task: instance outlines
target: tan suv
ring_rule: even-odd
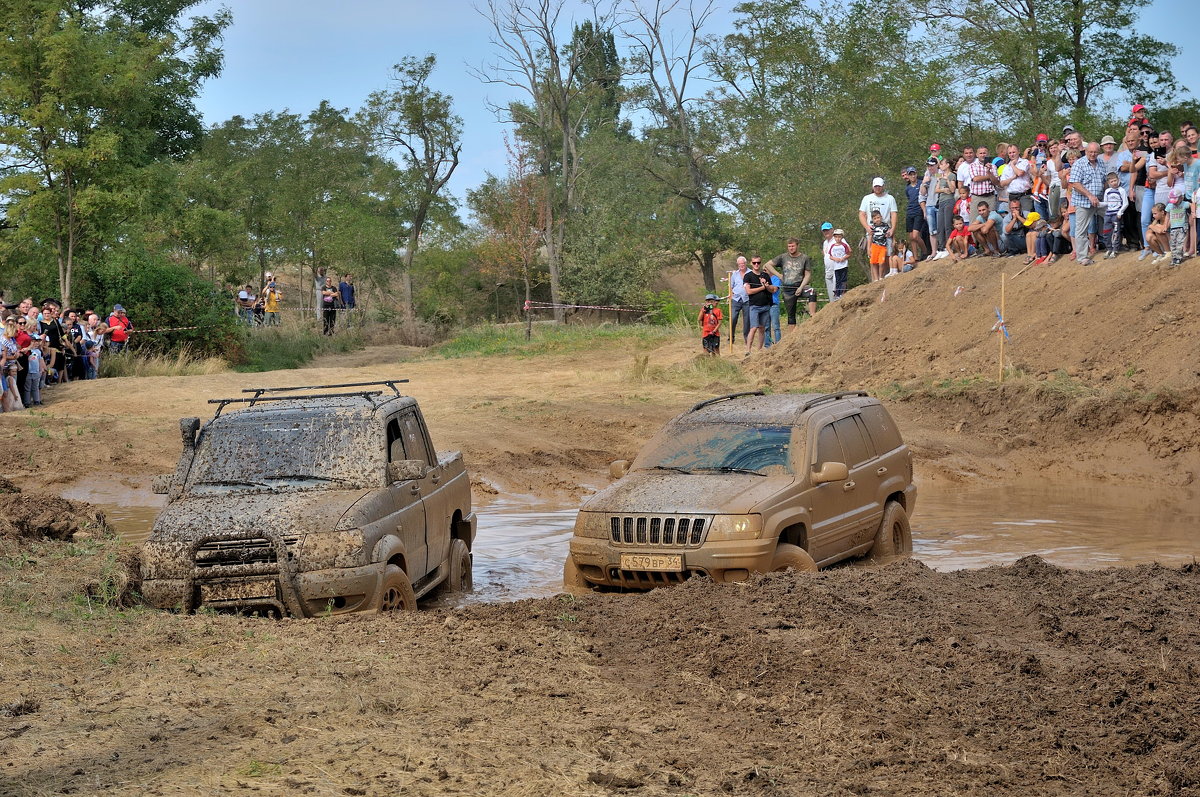
[[[702,401],[667,424],[632,462],[614,461],[610,472],[619,480],[582,504],[564,570],[564,585],[573,590],[595,587],[647,589],[704,574],[718,581],[744,580],[751,573],[787,569],[814,570],[853,556],[884,557],[911,552],[909,517],[916,501],[911,455],[890,415],[879,401],[858,390],[825,395],[740,393]]]

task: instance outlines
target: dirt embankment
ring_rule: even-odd
[[[1200,470],[1200,350],[1192,343],[1200,334],[1200,315],[1191,286],[1196,266],[1173,269],[1148,266],[1126,255],[1085,269],[1068,262],[1032,268],[1017,278],[1021,259],[973,259],[957,265],[946,261],[922,264],[915,271],[855,289],[746,368],[758,382],[779,389],[868,388],[886,398],[923,462],[955,477],[1048,474],[1187,485]],[[999,387],[999,332],[993,330],[1001,300],[1001,272],[1005,272],[1005,319],[1011,335],[1005,348],[1006,382]]]
[[[282,622],[141,612],[88,615],[78,606],[54,619],[34,608],[3,627],[0,793],[191,794],[259,791],[298,794],[745,795],[850,794],[1200,795],[1200,736],[1195,723],[1200,636],[1193,618],[1200,595],[1200,570],[1152,567],[1084,572],[1059,570],[1032,558],[1004,568],[938,574],[914,562],[815,574],[781,574],[742,585],[691,584],[650,594],[553,598],[401,616]]]

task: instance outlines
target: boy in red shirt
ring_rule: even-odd
[[[721,310],[716,304],[718,297],[711,293],[706,295],[704,305],[699,315],[702,338],[702,343],[705,353],[714,356],[719,355],[720,343],[720,329],[723,316]]]

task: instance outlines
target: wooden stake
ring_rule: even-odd
[[[727,347],[728,352],[732,357],[734,351],[733,340],[734,336],[732,304],[733,300],[732,277],[733,272],[731,270],[727,275],[728,301],[728,311],[727,316],[729,323],[729,343]]]
[[[999,331],[999,382],[1003,383],[1004,375],[1004,358],[1005,336],[1005,286],[1006,276],[1002,271],[1001,280],[1000,315],[998,333]]]

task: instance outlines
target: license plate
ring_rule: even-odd
[[[201,584],[200,589],[202,602],[244,600],[276,597],[274,580],[260,580],[258,581],[232,582],[220,582],[205,584]]]
[[[643,571],[681,572],[684,568],[682,554],[644,554],[622,553],[619,566],[624,570]]]

